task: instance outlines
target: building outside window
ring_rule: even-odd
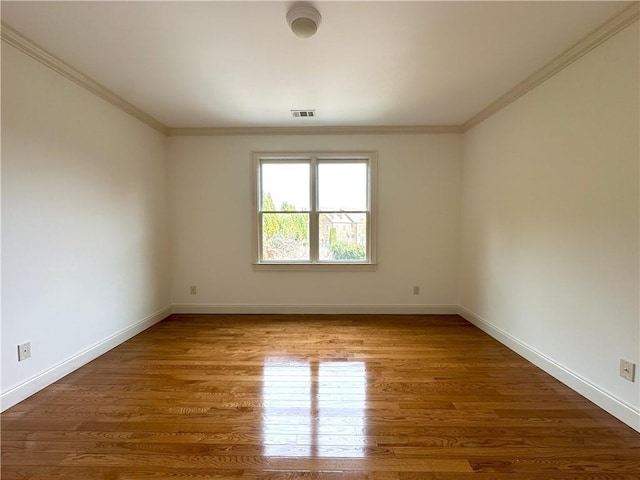
[[[376,222],[375,214],[376,155],[372,152],[346,153],[254,153],[255,225],[254,245],[256,266],[266,266],[280,268],[307,268],[315,266],[329,269],[333,266],[376,266],[375,246]]]

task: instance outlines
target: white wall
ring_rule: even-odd
[[[464,315],[616,415],[640,430],[640,387],[617,376],[620,357],[640,365],[639,292],[639,154],[638,26],[637,22],[466,134],[463,174],[459,301]]]
[[[6,408],[166,315],[170,306],[168,270],[168,211],[166,138],[160,134],[10,46],[2,42],[2,407]],[[31,341],[33,358],[17,363],[17,344]]]
[[[638,27],[636,23],[465,135],[178,137],[168,139],[7,45],[2,44],[2,409],[7,407],[165,316],[173,303],[176,311],[448,312],[460,305],[463,315],[640,431],[640,389],[616,376],[620,357],[640,364],[639,289],[639,156]],[[374,272],[260,272],[252,270],[251,225],[251,152],[271,150],[377,150],[379,157],[378,269]],[[18,364],[15,345],[32,342],[33,358]],[[412,285],[421,285],[421,296],[412,295]],[[198,295],[189,295],[189,285],[198,285]],[[174,239],[169,253],[169,231]]]
[[[356,311],[399,312],[456,311],[456,256],[459,216],[461,135],[374,135],[368,136],[284,136],[173,137],[169,139],[173,244],[172,299],[178,311],[290,311],[319,312]],[[373,272],[294,272],[254,271],[251,239],[252,217],[252,193],[251,151],[335,150],[374,150],[378,152],[378,270]],[[198,295],[189,295],[189,285],[198,286]],[[412,294],[412,285],[419,285],[421,290],[419,297]]]

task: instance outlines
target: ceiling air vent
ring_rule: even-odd
[[[292,116],[295,118],[312,118],[316,117],[316,113],[315,110],[291,110]]]

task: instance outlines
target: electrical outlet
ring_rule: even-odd
[[[635,382],[635,374],[636,364],[622,359],[620,361],[620,368],[619,375],[623,378],[632,382]]]
[[[18,345],[18,361],[23,361],[31,357],[31,347],[30,342],[26,342],[26,343]]]
[[[419,295],[420,293],[420,287],[418,285],[414,285],[413,288],[413,295]]]
[[[190,294],[192,295],[196,295],[197,293],[197,286],[193,285],[191,286],[190,287]]]

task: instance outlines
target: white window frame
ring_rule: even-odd
[[[348,271],[370,271],[376,269],[377,263],[376,239],[377,235],[377,152],[364,151],[366,152],[254,152],[252,156],[252,169],[253,173],[252,184],[253,199],[252,206],[253,213],[252,218],[253,227],[252,231],[253,265],[255,270],[309,270]],[[367,198],[368,208],[366,212],[367,216],[367,242],[366,246],[367,258],[363,261],[325,261],[319,259],[319,248],[320,236],[318,231],[319,217],[321,213],[331,213],[318,210],[317,174],[318,164],[325,162],[343,162],[347,163],[362,162],[367,164],[368,181]],[[263,261],[262,256],[262,244],[261,179],[260,175],[262,163],[272,163],[275,162],[308,162],[310,166],[310,196],[309,227],[310,261]]]

